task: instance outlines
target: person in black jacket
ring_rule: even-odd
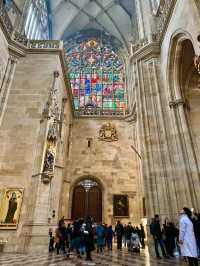
[[[197,244],[198,252],[198,258],[200,255],[200,214],[194,213],[193,216],[193,223],[195,236]]]
[[[88,217],[86,220],[86,224],[84,233],[85,237],[85,241],[86,255],[86,261],[92,261],[91,254],[91,253],[94,249],[94,236],[93,232],[92,221],[91,217]]]
[[[122,223],[121,225],[120,221],[118,221],[116,226],[115,229],[115,233],[117,237],[117,249],[121,250],[122,248],[122,237],[124,233],[124,229]]]
[[[157,215],[155,215],[155,217],[151,224],[150,225],[150,232],[152,235],[154,239],[155,249],[156,254],[157,258],[161,258],[159,254],[158,245],[160,245],[161,250],[164,257],[167,257],[164,246],[164,243],[162,237],[162,232],[161,230],[159,216]]]

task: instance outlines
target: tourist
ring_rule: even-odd
[[[145,237],[145,232],[144,227],[141,223],[140,225],[140,229],[139,236],[141,245],[144,250],[145,246],[145,241],[144,243]]]
[[[162,232],[161,230],[159,216],[157,215],[156,214],[154,219],[150,225],[150,233],[152,234],[154,241],[156,256],[156,257],[160,259],[161,258],[159,254],[158,246],[159,244],[163,255],[163,257],[167,257],[165,250],[164,243],[162,237]]]
[[[54,238],[53,233],[51,227],[49,230],[49,252],[52,252],[54,249]]]
[[[169,256],[174,257],[174,252],[176,245],[175,247],[176,241],[176,237],[178,236],[178,232],[173,223],[171,222],[166,221],[163,227],[163,231],[165,236],[165,245],[167,253]]]
[[[105,230],[104,226],[100,223],[99,223],[96,228],[97,244],[97,253],[101,252],[99,253],[102,253],[103,252],[103,248],[105,244]]]
[[[71,243],[70,247],[68,251],[67,257],[69,258],[70,254],[70,250],[71,251],[75,249],[76,251],[77,257],[80,258],[81,258],[80,251],[79,252],[80,244],[81,233],[81,229],[82,223],[81,225],[81,220],[78,219],[80,218],[75,218],[73,225],[71,236]]]
[[[180,214],[179,227],[179,241],[181,249],[181,255],[188,258],[189,266],[197,266],[198,264],[197,246],[195,237],[193,224],[191,218],[192,220],[192,213],[189,208],[184,207]]]
[[[131,222],[129,222],[128,225],[127,224],[125,231],[126,229],[126,234],[125,232],[126,236],[127,242],[128,251],[132,251],[130,249],[131,236],[134,230],[131,224]]]
[[[114,233],[112,227],[112,226],[111,224],[108,228],[107,233],[107,245],[109,250],[112,250],[112,245]]]
[[[82,220],[81,224],[82,224],[80,231],[80,241],[79,250],[81,255],[84,256],[85,252],[85,232],[84,234],[86,225]]]
[[[91,254],[91,253],[94,249],[94,239],[92,223],[91,217],[88,217],[86,221],[85,232],[84,230],[85,236],[85,240],[86,256],[86,261],[92,261]]]
[[[124,228],[123,241],[124,247],[128,246],[127,245],[127,229],[126,231],[127,226],[128,225],[124,224]]]
[[[197,244],[197,248],[198,258],[200,255],[200,215],[196,213],[194,213],[193,216],[193,223],[195,236]]]
[[[122,237],[124,233],[124,229],[122,224],[121,224],[119,220],[118,220],[117,224],[115,228],[115,233],[117,237],[117,249],[120,250],[122,249]]]

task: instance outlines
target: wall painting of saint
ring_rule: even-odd
[[[23,189],[21,188],[7,188],[5,189],[0,189],[0,229],[16,229],[19,222],[21,208],[23,196]]]

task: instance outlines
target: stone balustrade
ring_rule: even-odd
[[[26,48],[31,49],[63,49],[63,45],[62,41],[56,40],[28,40],[26,36],[14,30],[14,28],[6,10],[4,6],[2,1],[0,0],[0,22],[3,26],[5,30],[6,30],[11,39],[12,40],[22,45]]]
[[[28,48],[33,49],[63,49],[63,46],[61,41],[55,40],[29,40],[28,43]]]

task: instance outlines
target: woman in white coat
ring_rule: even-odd
[[[179,240],[181,251],[182,256],[183,256],[188,258],[189,266],[198,266],[198,262],[197,247],[196,240],[195,238],[193,224],[191,220],[192,212],[187,208],[183,208],[183,209],[181,212],[179,224]]]

